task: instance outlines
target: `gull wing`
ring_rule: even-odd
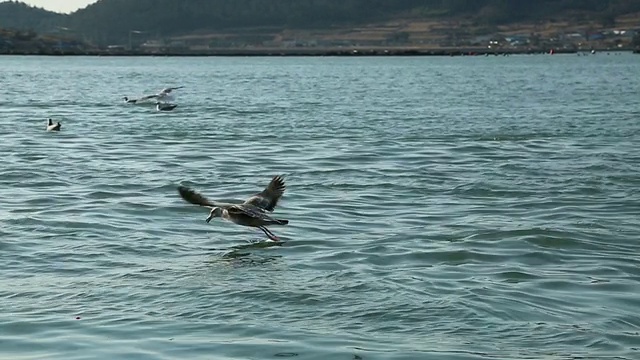
[[[284,180],[282,176],[278,175],[274,176],[268,186],[261,192],[253,196],[246,200],[243,204],[246,205],[250,205],[271,212],[275,209],[279,200],[284,193],[286,188]]]
[[[178,192],[182,199],[192,204],[201,206],[206,207],[217,207],[223,205],[212,201],[208,199],[204,196],[198,192],[188,187],[180,185],[178,188]]]
[[[185,86],[179,86],[177,87],[171,87],[165,88],[160,92],[163,93],[168,94],[172,92],[174,90],[180,89],[184,87]]]
[[[242,219],[242,223],[249,224],[255,226],[272,223],[281,223],[282,221],[274,218],[270,216],[263,210],[259,208],[249,205],[239,204],[228,206],[226,209],[230,216],[238,219]]]
[[[231,214],[244,214],[251,217],[262,219],[270,219],[270,217],[261,209],[250,206],[246,206],[242,204],[238,204],[227,207],[226,210]]]
[[[159,96],[156,94],[152,94],[154,95],[150,95],[144,96],[136,100],[137,101],[142,101],[154,98],[156,98]]]

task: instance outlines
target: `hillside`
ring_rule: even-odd
[[[93,39],[114,43],[127,40],[130,30],[137,30],[162,37],[188,34],[196,32],[206,33],[263,27],[287,29],[332,29],[381,22],[392,19],[407,18],[420,20],[431,19],[471,18],[477,23],[490,26],[532,20],[581,16],[594,19],[605,24],[610,24],[616,16],[640,10],[640,0],[446,0],[233,0],[194,0],[186,1],[164,0],[101,0],[94,4],[71,15],[68,27],[80,29]]]
[[[406,41],[409,36],[423,42],[436,35],[451,38],[454,44],[459,37],[469,38],[484,34],[490,34],[506,27],[542,23],[563,24],[565,30],[582,25],[591,28],[610,27],[631,14],[640,12],[640,0],[379,0],[191,0],[187,1],[165,0],[99,0],[98,2],[67,16],[46,11],[15,2],[0,3],[0,28],[32,29],[39,32],[50,32],[64,27],[77,36],[97,44],[126,44],[134,39],[134,43],[163,38],[184,38],[198,34],[212,38],[219,37],[218,42],[234,45],[233,36],[241,35],[244,43],[253,37],[256,43],[264,44],[276,39],[299,38],[298,34],[309,37],[338,38],[342,35],[356,32],[360,29],[370,29],[374,38],[400,42]],[[361,35],[364,42],[369,35]]]
[[[38,8],[29,6],[20,2],[8,1],[0,3],[0,28],[26,30],[32,30],[40,33],[54,31],[57,26],[61,26],[66,20],[67,16]]]

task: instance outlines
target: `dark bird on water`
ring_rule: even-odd
[[[177,107],[179,105],[175,104],[166,104],[158,102],[156,102],[156,110],[159,111],[171,111]]]
[[[49,131],[60,131],[61,127],[61,123],[59,122],[55,122],[55,124],[51,118],[49,118],[47,122],[47,125],[46,130]]]

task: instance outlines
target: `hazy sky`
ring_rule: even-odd
[[[47,9],[48,10],[59,12],[68,13],[84,7],[91,3],[94,3],[98,0],[21,0],[30,5],[31,5]]]

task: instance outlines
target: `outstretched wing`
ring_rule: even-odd
[[[242,219],[241,222],[248,225],[255,226],[277,223],[281,223],[281,221],[270,216],[263,210],[259,208],[250,205],[240,204],[232,205],[226,208],[227,211],[231,217],[238,219]]]
[[[236,204],[238,205],[233,205],[226,208],[229,214],[236,214],[234,215],[244,214],[251,217],[262,219],[271,219],[265,212],[258,208],[241,204]]]
[[[143,101],[154,98],[156,98],[159,96],[156,94],[152,94],[154,95],[150,95],[144,96],[136,100],[137,101]]]
[[[192,204],[207,207],[214,207],[219,205],[212,201],[211,201],[201,194],[192,189],[185,186],[180,185],[178,188],[178,192],[181,197],[186,201]]]
[[[180,86],[176,87],[170,87],[162,89],[161,93],[169,94],[170,93],[174,90],[180,89],[184,87],[185,86]]]
[[[284,193],[285,189],[285,183],[283,177],[279,175],[274,176],[268,186],[261,192],[251,197],[244,202],[245,205],[251,205],[264,210],[271,212],[275,209],[279,200]]]

